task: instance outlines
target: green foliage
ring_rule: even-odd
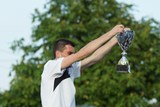
[[[23,39],[14,42],[12,46],[13,50],[19,49],[24,52],[21,61],[14,65],[13,66],[13,72],[15,73],[15,77],[12,79],[10,90],[4,92],[0,94],[0,107],[41,107],[40,96],[40,78],[43,68],[44,63],[48,60],[53,58],[52,53],[52,46],[54,41],[60,38],[66,38],[71,40],[77,44],[77,50],[86,44],[104,33],[108,31],[117,24],[121,23],[129,27],[135,31],[135,37],[128,51],[128,59],[130,63],[131,67],[131,74],[118,74],[116,71],[116,65],[121,56],[121,51],[118,45],[112,49],[111,53],[107,55],[104,59],[97,64],[85,70],[80,78],[76,80],[76,85],[77,93],[76,98],[77,104],[82,105],[84,104],[91,105],[98,107],[149,107],[148,101],[153,98],[157,98],[157,106],[160,101],[160,91],[159,93],[160,86],[159,82],[160,70],[158,63],[160,56],[160,49],[159,32],[154,32],[158,29],[158,23],[153,19],[143,19],[140,21],[136,21],[133,15],[128,11],[132,9],[132,5],[123,4],[118,2],[114,0],[50,0],[45,6],[46,12],[42,13],[36,10],[33,16],[33,23],[39,23],[33,28],[32,37],[32,44],[28,45],[23,44]]]

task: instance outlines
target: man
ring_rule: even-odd
[[[124,27],[123,25],[116,25],[115,27],[108,32],[104,34],[98,38],[90,42],[82,48],[77,52],[75,54],[74,45],[71,41],[70,41],[63,39],[57,41],[54,46],[54,51],[53,53],[55,57],[55,59],[49,61],[45,64],[43,72],[41,76],[41,96],[42,106],[45,107],[75,107],[75,94],[74,79],[80,76],[80,71],[81,71],[85,68],[90,66],[96,63],[104,57],[111,49],[116,43],[117,45],[117,40],[115,36],[118,33],[123,33]]]

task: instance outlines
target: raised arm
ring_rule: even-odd
[[[98,38],[90,42],[81,49],[76,53],[68,56],[63,59],[61,67],[62,69],[67,67],[71,65],[73,63],[86,57],[91,54],[101,46],[107,41],[111,38],[118,33],[119,33],[123,32],[124,26],[122,25],[116,25],[114,28],[105,34],[104,34]]]
[[[110,53],[109,52],[116,43],[117,45],[117,39],[118,38],[114,37],[113,38],[98,49],[90,56],[81,61],[81,67],[82,71],[83,69],[92,65],[96,63],[102,59],[102,58],[108,54],[106,53]]]

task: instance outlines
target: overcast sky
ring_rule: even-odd
[[[8,76],[10,71],[11,71],[11,65],[16,63],[16,62],[20,57],[19,53],[13,53],[9,48],[14,40],[17,40],[22,37],[29,41],[29,40],[32,30],[31,31],[32,25],[31,21],[32,19],[31,14],[34,13],[34,9],[37,8],[43,11],[43,8],[44,4],[49,0],[1,0],[0,3],[0,49],[0,91],[2,91],[8,89],[9,89],[9,83],[11,79],[12,78]],[[137,20],[144,16],[151,17],[155,18],[156,20],[160,21],[160,15],[158,11],[160,10],[160,5],[159,7],[160,1],[160,0],[118,0],[118,1],[135,4],[136,5],[134,8],[135,11],[133,12]]]
[[[9,89],[9,83],[11,79],[12,78],[8,76],[11,69],[12,64],[15,64],[18,59],[20,59],[20,55],[19,52],[13,53],[9,48],[14,40],[18,40],[23,37],[24,38],[29,42],[30,38],[29,40],[32,30],[32,15],[30,14],[34,13],[34,9],[37,8],[43,11],[43,7],[46,2],[46,0],[1,0],[0,3],[0,91],[2,91],[8,89]]]

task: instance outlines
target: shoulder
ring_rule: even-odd
[[[58,58],[60,59],[56,59],[47,61],[47,62],[44,66],[42,75],[46,77],[48,77],[49,75],[49,77],[55,74],[59,74],[62,73],[63,70],[61,69],[61,65],[63,58]]]
[[[47,62],[44,66],[44,68],[52,66],[56,65],[55,66],[58,64],[62,64],[61,63],[63,59],[64,58],[59,58],[57,59],[51,60],[47,61]]]

